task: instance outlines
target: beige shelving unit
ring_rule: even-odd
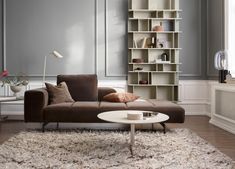
[[[179,38],[181,31],[179,30],[180,16],[181,11],[179,8],[179,0],[129,0],[128,23],[128,91],[147,99],[154,99],[163,100],[178,101],[178,96],[179,66],[179,53],[180,49],[179,44]],[[141,81],[147,83],[148,84],[141,84]]]

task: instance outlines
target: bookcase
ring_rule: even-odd
[[[128,91],[147,99],[154,99],[163,100],[178,101],[179,67],[179,55],[180,57],[179,37],[181,33],[179,25],[181,19],[180,16],[181,11],[179,8],[179,0],[129,0],[128,3]]]

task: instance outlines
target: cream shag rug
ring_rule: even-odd
[[[134,149],[134,156],[131,156],[128,145],[129,141],[129,132],[99,131],[81,131],[77,130],[61,131],[48,131],[44,133],[37,131],[32,131],[22,132],[10,139],[0,146],[0,169],[6,168],[13,169],[21,168],[24,169],[30,168],[71,169],[89,169],[101,169],[112,168],[129,169],[133,168],[146,169],[144,168],[153,169],[157,168],[166,169],[197,169],[201,168],[218,169],[232,169],[235,163],[230,158],[223,154],[217,149],[189,130],[185,129],[173,129],[165,134],[161,132],[136,132],[136,145]]]

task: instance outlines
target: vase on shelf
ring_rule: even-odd
[[[22,87],[23,86],[17,86],[11,85],[10,88],[13,93],[14,93],[13,96],[17,97],[17,93],[19,93],[21,91]]]

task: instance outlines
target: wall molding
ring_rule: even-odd
[[[94,2],[94,37],[94,74],[98,74],[98,2],[97,0],[93,0]],[[7,63],[6,54],[7,56],[6,49],[6,31],[7,33],[6,26],[6,6],[6,0],[3,0],[2,3],[2,16],[3,21],[2,26],[3,30],[2,35],[3,38],[2,43],[3,41],[2,48],[2,66],[3,70],[7,69]],[[42,77],[43,75],[39,73],[40,74],[30,74],[27,76],[32,77]],[[55,77],[58,75],[51,75],[49,74],[45,76],[48,77]]]
[[[218,77],[218,74],[216,74],[209,72],[211,71],[209,66],[209,62],[210,63],[214,63],[214,60],[211,62],[210,55],[209,51],[210,51],[209,39],[210,37],[209,31],[210,29],[210,25],[207,21],[207,52],[206,51],[207,55],[207,62],[206,66],[207,64],[206,75],[209,77]],[[221,29],[223,32],[221,35],[220,48],[222,48],[217,50],[221,50],[225,48],[224,43],[225,41],[223,36],[225,29],[223,25],[224,24],[221,24]],[[225,23],[224,9],[225,5],[224,3],[226,2],[223,1],[219,1],[223,4],[220,6],[221,8],[222,23],[224,23]],[[210,0],[206,0],[207,8],[207,20],[209,19],[209,6]]]
[[[201,11],[202,0],[199,0],[198,11],[199,17],[198,24],[199,36],[200,34],[199,39],[198,45],[199,47],[199,56],[200,54],[198,61],[199,59],[199,72],[197,73],[193,73],[191,74],[189,73],[190,74],[186,73],[180,74],[180,77],[201,77],[202,75],[202,50],[201,43],[202,37],[201,39],[202,29],[202,21],[201,17],[202,9]]]
[[[106,0],[104,1],[105,5],[105,76],[108,77],[125,77],[128,75],[126,74],[110,74],[108,65],[109,63],[108,50],[109,52],[108,48],[108,44],[109,42],[108,39],[108,31],[109,27],[108,26],[108,1],[109,1],[111,0]],[[127,60],[126,63],[127,65]]]
[[[2,9],[3,7],[2,11],[3,11],[2,15],[3,19],[2,17],[3,21],[2,26],[3,31],[2,34],[3,32],[2,36],[3,38],[2,43],[3,41],[2,48],[2,67],[4,71],[6,68],[6,0],[3,0],[2,3]]]

